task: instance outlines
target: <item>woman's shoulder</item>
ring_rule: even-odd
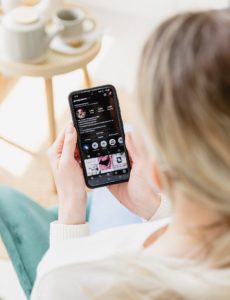
[[[193,291],[193,299],[214,300],[218,299],[227,300],[224,296],[227,290],[230,292],[229,282],[230,278],[230,271],[226,270],[225,274],[218,273],[218,270],[211,270],[199,267],[196,264],[183,260],[157,256],[143,250],[128,252],[119,255],[115,255],[101,260],[66,266],[57,269],[45,275],[36,286],[33,295],[32,300],[44,300],[53,299],[58,300],[64,298],[58,298],[65,293],[65,300],[75,299],[78,298],[82,300],[89,299],[98,299],[102,300],[109,299],[113,300],[128,299],[148,300],[167,299],[188,299],[189,292]],[[50,295],[50,298],[38,298],[42,295]]]
[[[59,274],[59,270],[62,270],[70,274],[71,274],[72,267],[78,269],[82,267],[85,271],[88,267],[93,268],[99,260],[100,263],[105,260],[127,252],[129,253],[137,251],[142,248],[143,243],[148,236],[156,230],[170,221],[167,219],[156,221],[151,223],[147,222],[139,224],[129,225],[117,227],[99,232],[93,235],[77,239],[73,239],[64,241],[58,245],[49,249],[38,266],[37,275],[37,282],[39,282],[48,276],[48,274]],[[108,262],[107,261],[109,267],[109,260]],[[68,278],[71,277],[69,274]]]

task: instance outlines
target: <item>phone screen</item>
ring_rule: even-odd
[[[126,148],[123,128],[118,101],[115,88],[109,85],[107,86],[99,87],[71,93],[70,98],[69,97],[73,120],[78,133],[78,143],[86,182],[87,186],[92,188],[125,181],[129,180],[130,166]]]

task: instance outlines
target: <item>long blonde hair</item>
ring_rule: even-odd
[[[143,116],[144,131],[150,150],[154,151],[162,165],[171,174],[181,192],[193,201],[217,212],[228,229],[217,239],[213,242],[211,254],[213,262],[217,267],[230,266],[230,125],[230,13],[226,11],[207,11],[181,14],[173,17],[162,24],[150,37],[145,45],[140,65],[139,82],[139,108]],[[166,190],[170,189],[165,175],[162,171],[162,177]]]

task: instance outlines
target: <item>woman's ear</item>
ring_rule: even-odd
[[[160,192],[164,191],[163,190],[163,186],[160,174],[160,170],[156,162],[154,161],[152,161],[151,164],[151,178],[155,185],[159,191]]]

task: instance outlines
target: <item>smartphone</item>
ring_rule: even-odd
[[[95,188],[128,181],[130,174],[130,164],[125,142],[125,138],[123,126],[117,94],[114,86],[110,85],[101,86],[72,92],[69,96],[69,102],[74,125],[78,134],[78,146],[86,184],[90,188]]]

